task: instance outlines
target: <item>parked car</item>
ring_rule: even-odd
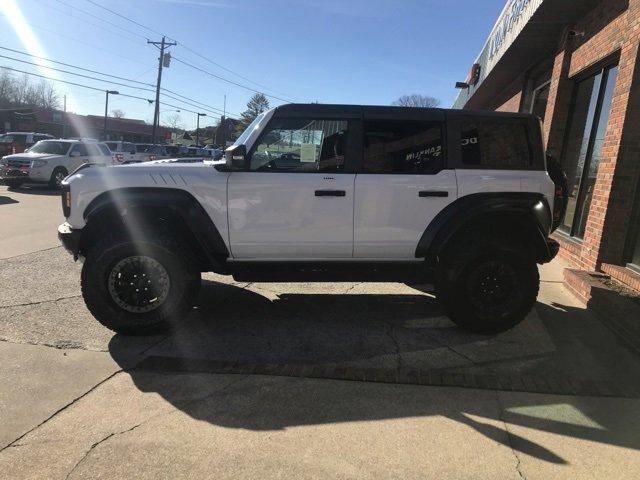
[[[169,156],[164,146],[163,145],[145,144],[137,143],[136,146],[138,154],[140,154],[140,161],[151,161],[159,159],[168,158]]]
[[[25,153],[4,156],[0,161],[0,178],[7,185],[11,187],[19,187],[23,182],[38,183],[48,183],[51,188],[59,188],[63,179],[71,172],[84,163],[92,163],[106,166],[112,164],[112,155],[109,149],[104,143],[61,139],[57,140],[43,140],[38,142]]]
[[[24,132],[8,132],[8,133],[0,135],[0,156],[21,153],[36,143],[41,140],[55,138],[51,135],[42,133]]]
[[[111,151],[113,155],[114,164],[136,163],[142,161],[141,156],[138,152],[135,144],[130,142],[116,141],[106,141],[105,143]]]
[[[306,104],[286,104],[260,114],[225,153],[226,161],[215,164],[148,163],[133,167],[87,168],[63,181],[63,212],[67,220],[59,228],[59,238],[74,257],[85,257],[80,280],[85,304],[98,321],[117,332],[141,334],[156,332],[184,319],[196,299],[202,271],[230,275],[239,281],[387,281],[434,284],[436,295],[453,321],[473,333],[493,333],[507,330],[523,320],[535,303],[539,287],[538,264],[550,262],[558,252],[558,243],[548,237],[560,222],[567,197],[566,187],[558,188],[547,172],[540,121],[533,115],[417,108]]]

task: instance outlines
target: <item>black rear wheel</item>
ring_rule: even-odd
[[[448,252],[438,269],[436,285],[437,296],[443,303],[449,317],[458,325],[471,332],[487,334],[505,331],[520,323],[530,311],[535,303],[539,288],[539,276],[536,263],[529,255],[495,242],[464,242]]]
[[[119,237],[108,237],[95,244],[88,252],[83,266],[81,278],[82,293],[87,307],[97,320],[108,328],[122,334],[139,335],[159,333],[185,318],[188,314],[197,296],[200,284],[200,272],[184,253],[188,248],[171,236],[159,234],[155,239],[135,240]]]

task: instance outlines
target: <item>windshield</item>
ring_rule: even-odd
[[[244,131],[238,138],[234,143],[233,146],[244,144],[249,136],[268,112],[268,111],[257,116],[253,121]]]
[[[53,141],[40,141],[31,148],[30,151],[32,153],[39,153],[50,154],[65,155],[69,147],[69,142]]]
[[[26,143],[26,137],[27,136],[23,135],[6,134],[0,136],[0,143]]]

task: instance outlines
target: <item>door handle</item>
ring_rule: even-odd
[[[448,191],[420,191],[419,193],[419,197],[448,197],[449,194]]]
[[[346,195],[346,191],[344,190],[316,190],[315,192],[315,196],[318,197],[345,197]]]

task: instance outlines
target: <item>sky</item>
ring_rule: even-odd
[[[170,67],[163,69],[162,84],[177,100],[161,96],[161,101],[178,107],[161,105],[161,122],[177,114],[183,128],[195,128],[197,111],[208,114],[200,120],[200,126],[216,124],[226,96],[226,110],[232,117],[241,114],[255,89],[268,95],[272,107],[287,102],[308,102],[387,105],[402,95],[416,93],[437,97],[445,108],[451,106],[456,96],[455,82],[464,80],[505,4],[505,0],[0,0],[0,46],[128,79],[116,80],[1,49],[0,55],[38,64],[31,65],[0,57],[0,65],[94,87],[97,91],[55,82],[58,93],[67,95],[67,109],[76,113],[104,115],[104,89],[116,90],[142,99],[111,95],[108,108],[124,110],[126,117],[152,121],[154,108],[144,99],[153,99],[157,72],[158,50],[146,40],[159,41],[163,33],[179,44],[168,49],[173,57]],[[108,80],[104,82],[47,69],[53,67]],[[130,80],[152,85],[131,84]]]

